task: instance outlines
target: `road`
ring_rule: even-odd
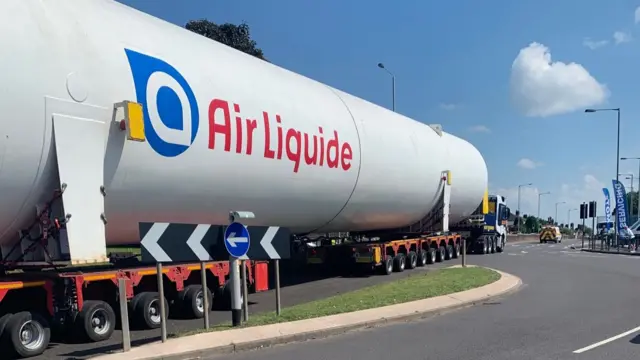
[[[522,278],[523,286],[518,292],[490,302],[423,320],[353,332],[329,338],[278,346],[266,349],[222,356],[231,360],[315,360],[338,359],[366,360],[389,359],[424,359],[455,360],[459,359],[492,360],[534,359],[621,360],[637,359],[640,355],[640,292],[637,287],[640,282],[640,257],[583,253],[573,250],[565,240],[562,244],[510,244],[505,254],[494,256],[470,256],[470,262],[495,268],[514,274]]]

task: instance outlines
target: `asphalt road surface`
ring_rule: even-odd
[[[408,276],[415,271],[408,271],[401,273],[395,273],[389,276],[374,275],[365,277],[336,277],[324,278],[320,276],[314,278],[296,271],[288,271],[283,267],[281,277],[282,281],[281,300],[282,307],[290,306],[323,298],[364,287]],[[110,340],[100,343],[86,344],[52,343],[49,349],[42,355],[31,359],[38,360],[85,359],[112,351],[121,349],[121,332],[116,330]],[[264,293],[250,294],[249,299],[249,314],[275,310],[275,291],[262,292]],[[183,320],[169,319],[167,326],[169,334],[203,327],[203,320]],[[151,342],[160,340],[160,329],[155,330],[139,331],[131,331],[132,346],[136,346]],[[214,311],[209,318],[212,325],[230,321],[231,316],[230,312]],[[427,266],[418,271],[426,271],[460,263],[460,260],[451,260],[440,264]],[[492,257],[501,255],[496,254]]]
[[[374,360],[380,359],[497,360],[529,359],[628,360],[640,358],[640,257],[585,253],[571,249],[570,244],[576,240],[566,240],[559,244],[514,244],[507,247],[506,253],[495,256],[470,256],[471,263],[493,267],[517,275],[523,279],[523,286],[518,292],[490,302],[422,320],[358,331],[328,338],[223,356],[231,360],[323,360],[327,359]]]

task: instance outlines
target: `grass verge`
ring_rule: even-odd
[[[287,322],[362,310],[429,298],[467,290],[497,281],[500,277],[499,273],[492,270],[480,267],[471,267],[467,268],[451,268],[435,270],[417,274],[392,282],[376,285],[318,300],[281,309],[281,315],[277,316],[275,312],[261,313],[250,316],[248,323],[242,326],[245,327],[265,325],[282,322]],[[210,327],[209,331],[216,331],[227,330],[232,328],[230,323],[224,323]],[[181,337],[206,332],[204,329],[174,334],[172,337]]]

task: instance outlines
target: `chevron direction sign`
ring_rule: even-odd
[[[225,246],[225,234],[226,226],[206,224],[162,223],[141,222],[139,226],[142,263],[154,263],[158,262],[167,263],[211,261],[228,261],[230,256]],[[242,260],[259,260],[286,259],[290,258],[290,239],[291,235],[289,229],[275,226],[247,226],[250,242],[247,254],[238,258]]]

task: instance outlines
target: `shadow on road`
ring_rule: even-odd
[[[632,343],[638,345],[640,345],[640,334],[636,336],[629,341]]]

